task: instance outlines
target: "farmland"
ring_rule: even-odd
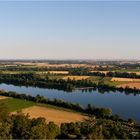
[[[11,112],[24,109],[25,108],[27,108],[35,105],[35,103],[30,101],[20,100],[21,99],[8,98],[4,97],[2,98],[1,96],[0,100],[1,98],[0,103],[4,103],[6,106],[8,110],[8,112]]]
[[[108,72],[116,73],[115,72],[132,74],[133,73],[137,75],[139,75],[140,71],[137,67],[137,66],[133,68],[127,66],[127,69],[125,65],[123,66],[117,66],[113,64],[106,65],[96,64],[91,64],[83,62],[83,65],[81,61],[79,64],[74,62],[70,63],[66,62],[60,62],[62,61],[54,63],[53,61],[47,62],[42,62],[44,61],[40,62],[12,62],[7,64],[6,62],[1,64],[0,67],[0,75],[10,75],[29,74],[31,73],[35,75],[35,77],[42,79],[44,79],[47,77],[51,80],[65,80],[67,81],[68,79],[73,80],[79,81],[80,80],[85,80],[90,81],[97,84],[99,83],[103,83],[112,86],[116,86],[129,83],[128,87],[129,85],[132,89],[133,86],[130,86],[131,83],[135,82],[139,83],[140,81],[140,80],[136,78],[122,77],[115,77],[106,75],[108,74]],[[77,72],[73,72],[71,71],[76,70],[77,68]],[[86,71],[86,73],[83,72]],[[88,74],[89,72],[90,74],[90,75]]]
[[[45,118],[47,123],[51,121],[53,121],[58,125],[59,125],[60,127],[61,123],[66,123],[73,122],[82,121],[87,118],[86,116],[79,114],[81,113],[72,112],[71,110],[67,110],[62,108],[51,106],[40,104],[34,103],[36,102],[29,101],[18,99],[2,96],[0,96],[0,103],[4,103],[7,108],[8,112],[9,112],[15,115],[16,111],[21,111],[25,114],[29,114],[31,118],[36,118],[41,117]]]
[[[93,120],[91,121],[93,124],[100,123],[106,121],[107,125],[116,123],[117,125],[120,124],[120,128],[124,129],[120,131],[127,130],[129,133],[132,126],[129,125],[129,121],[134,122],[127,117],[133,118],[139,121],[139,109],[135,107],[138,106],[135,96],[139,94],[140,81],[140,77],[135,73],[131,73],[129,71],[138,72],[137,68],[133,69],[127,68],[127,71],[120,67],[119,70],[114,65],[110,65],[106,66],[105,64],[102,66],[98,64],[93,65],[91,64],[56,64],[51,63],[51,64],[43,62],[44,63],[18,63],[13,64],[1,65],[0,74],[1,88],[7,90],[8,88],[7,98],[0,96],[0,102],[5,104],[7,108],[10,115],[17,115],[18,117],[20,111],[26,115],[29,114],[29,119],[34,121],[35,117],[38,121],[38,117],[43,117],[45,125],[50,124],[50,122],[54,122],[59,128],[68,124],[77,126],[85,124],[88,119],[88,122],[91,116]],[[130,94],[135,95],[130,97],[134,99],[133,105],[127,103],[130,102],[129,98],[124,98]],[[127,107],[131,111],[133,115],[126,111]],[[16,94],[20,91],[25,94]],[[134,128],[135,132],[139,132],[138,130]],[[13,92],[10,92],[9,89],[13,89]],[[121,116],[115,116],[116,113]],[[123,106],[126,102],[127,106]],[[121,112],[119,109],[121,105]],[[119,103],[121,99],[122,103]],[[111,114],[113,109],[113,115]]]
[[[34,107],[30,107],[22,110],[24,112],[22,113],[29,114],[31,118],[36,118],[41,117],[45,118],[47,123],[51,121],[55,122],[55,124],[59,125],[60,127],[61,123],[65,123],[76,122],[82,121],[87,118],[87,117],[77,113],[69,112],[61,110],[51,108],[38,106],[32,106]]]
[[[67,76],[63,77],[64,80],[68,80],[69,79],[74,80],[72,79],[77,80],[87,79],[91,76]]]
[[[121,84],[116,87],[121,87],[125,88],[128,87],[133,88],[140,89],[140,83],[129,83],[125,84]]]

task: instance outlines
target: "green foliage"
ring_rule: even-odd
[[[8,115],[8,108],[4,102],[0,102],[0,121],[4,121]]]
[[[136,129],[129,126],[128,122],[124,125],[123,123],[119,122],[113,122],[115,121],[105,119],[103,120],[90,119],[80,123],[66,123],[61,125],[61,138],[71,138],[82,139],[80,138],[87,139],[128,139],[139,138],[140,136],[140,129]],[[132,131],[137,131],[137,135],[133,135]]]
[[[0,121],[0,139],[57,139],[55,138],[64,139],[93,139],[139,139],[140,137],[140,130],[139,126],[134,125],[130,126],[129,123],[130,119],[128,122],[115,121],[108,119],[101,119],[91,118],[86,120],[82,122],[78,122],[64,123],[59,127],[52,122],[50,122],[47,124],[44,118],[31,119],[28,114],[26,115],[25,115],[21,112],[16,113],[18,114],[12,115],[7,115],[6,118],[2,118]],[[1,112],[5,112],[5,108],[1,108]],[[133,134],[133,131],[137,133]]]

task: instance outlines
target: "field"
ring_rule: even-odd
[[[85,79],[86,80],[90,80],[95,83],[98,84],[99,82],[110,85],[111,86],[116,86],[126,84],[134,84],[140,82],[140,79],[124,78],[111,77],[93,76],[89,76],[83,75],[79,76],[74,74],[72,75],[69,74],[69,67],[70,69],[75,68],[89,68],[88,70],[92,72],[98,72],[105,73],[105,74],[110,71],[111,72],[120,72],[135,73],[138,75],[140,75],[140,70],[138,66],[133,67],[127,66],[117,66],[112,63],[111,64],[97,63],[78,63],[70,62],[70,63],[66,61],[67,62],[62,61],[62,63],[59,61],[50,62],[48,61],[20,61],[8,63],[10,62],[5,62],[1,63],[0,68],[1,68],[0,73],[1,74],[16,74],[34,73],[35,77],[38,78],[43,79],[47,76],[52,80],[56,79],[58,80],[60,79],[67,80],[68,78],[72,80],[81,80]]]
[[[138,75],[140,75],[140,72],[134,72]]]
[[[87,118],[87,117],[79,113],[74,112],[70,110],[48,105],[33,103],[35,102],[28,101],[12,98],[9,97],[9,98],[2,96],[0,96],[0,103],[4,103],[10,113],[14,114],[19,110],[26,114],[28,113],[32,119],[33,118],[44,117],[46,120],[46,122],[52,121],[59,125],[62,123],[68,122],[72,122],[81,121]]]
[[[22,113],[29,114],[31,117],[32,118],[44,117],[46,120],[46,122],[48,122],[52,121],[56,123],[58,125],[62,124],[61,123],[82,121],[87,118],[87,117],[77,113],[69,112],[61,110],[57,110],[52,108],[48,108],[39,106],[32,106],[34,107],[30,107],[22,110],[24,112]]]
[[[4,103],[6,106],[9,112],[11,112],[23,109],[24,108],[30,107],[36,104],[34,102],[22,100],[13,98],[3,98],[5,97],[1,98],[0,103]]]
[[[66,71],[45,71],[47,72],[42,72],[40,73],[44,73],[57,74],[63,74],[61,75],[65,74],[68,74],[70,72]]]
[[[93,72],[98,72],[106,74],[108,74],[106,73],[110,71],[90,71]]]
[[[140,79],[127,78],[118,78],[114,77],[110,80],[113,81],[126,82],[124,81],[128,82],[140,82]]]
[[[7,99],[9,97],[1,96],[0,95],[0,100]]]
[[[75,80],[80,80],[85,79],[90,80],[95,83],[98,84],[100,82],[104,82],[104,84],[107,84],[111,86],[115,86],[123,84],[126,84],[132,82],[130,83],[136,82],[140,82],[140,79],[125,78],[109,77],[92,76],[79,76],[78,75],[76,76],[67,75],[69,76],[62,75],[59,75],[55,74],[57,75],[51,75],[47,76],[50,77],[48,78],[53,80],[56,79],[62,79],[67,80],[68,78],[72,80],[74,79]],[[46,76],[42,76],[44,75],[40,73],[40,75],[39,73],[40,77],[44,78]]]
[[[140,89],[140,83],[129,83],[125,84],[122,84],[117,86],[117,87],[121,87],[126,88],[124,87],[135,88]]]
[[[62,79],[66,80],[69,79],[74,80],[72,79],[77,80],[88,79],[90,76],[66,76]]]

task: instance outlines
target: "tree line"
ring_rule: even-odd
[[[28,114],[26,115],[21,112],[18,111],[17,114],[12,114],[11,116],[7,110],[7,106],[3,103],[0,103],[0,139],[140,139],[140,126],[130,119],[126,121],[124,121],[120,120],[118,116],[112,116],[112,119],[101,118],[97,119],[93,117],[91,117],[81,122],[62,123],[59,127],[53,122],[46,123],[45,118],[33,118],[32,120]]]
[[[90,76],[94,76],[109,77],[113,77],[128,78],[136,78],[140,79],[140,75],[135,74],[137,73],[131,72],[133,73],[123,72],[108,72],[104,73],[99,71],[91,72],[89,68],[72,68],[74,69],[70,69],[69,72],[70,75],[77,75],[82,76],[83,75]]]
[[[99,118],[103,118],[108,117],[112,115],[112,111],[111,109],[103,108],[99,108],[89,105],[85,108],[79,105],[80,104],[75,104],[70,102],[66,102],[62,100],[57,99],[51,100],[47,98],[46,98],[43,96],[38,95],[34,97],[34,96],[23,94],[19,94],[15,92],[9,91],[11,92],[1,91],[0,90],[0,95],[5,95],[3,96],[11,97],[19,99],[23,99],[29,101],[31,101],[39,103],[48,104],[57,106],[73,110],[79,112],[88,114],[93,115]]]
[[[104,83],[104,82],[95,83],[90,80],[87,79],[77,80],[72,79],[68,78],[67,80],[61,79],[51,79],[47,76],[44,78],[37,77],[36,74],[30,73],[26,73],[28,74],[1,74],[0,77],[0,83],[4,83],[11,84],[19,86],[30,86],[43,88],[54,89],[63,90],[68,92],[72,92],[76,88],[88,87],[92,87],[94,90],[105,91],[107,92],[112,91],[117,91],[122,92],[126,94],[140,94],[140,90],[139,89],[126,87],[125,88],[112,86],[109,85]]]

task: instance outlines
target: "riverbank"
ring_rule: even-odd
[[[95,90],[89,89],[91,90],[78,90],[71,92],[68,93],[63,91],[47,89],[43,88],[32,87],[18,86],[4,84],[0,84],[0,89],[3,89],[8,92],[8,91],[12,91],[16,92],[20,94],[25,94],[28,96],[37,96],[38,94],[46,98],[47,99],[59,101],[61,101],[63,106],[64,106],[63,100],[65,102],[69,102],[77,104],[85,108],[90,104],[91,106],[95,106],[101,108],[111,108],[113,111],[113,115],[118,114],[120,117],[125,119],[132,118],[138,121],[140,121],[139,114],[140,110],[138,107],[140,104],[139,99],[140,101],[140,95],[138,94],[125,94],[122,92],[115,91]],[[59,106],[60,107],[59,105],[55,105],[55,106]],[[121,103],[120,101],[121,99]],[[121,107],[121,111],[120,109]]]
[[[61,123],[79,122],[83,121],[89,117],[87,116],[82,114],[74,111],[53,106],[46,105],[42,104],[40,104],[33,102],[20,99],[11,98],[11,97],[0,96],[0,103],[5,105],[5,106],[10,114],[15,114],[20,111],[26,115],[29,114],[30,118],[39,118],[37,117],[45,118],[46,122],[46,123],[53,122],[59,126],[61,125]]]

